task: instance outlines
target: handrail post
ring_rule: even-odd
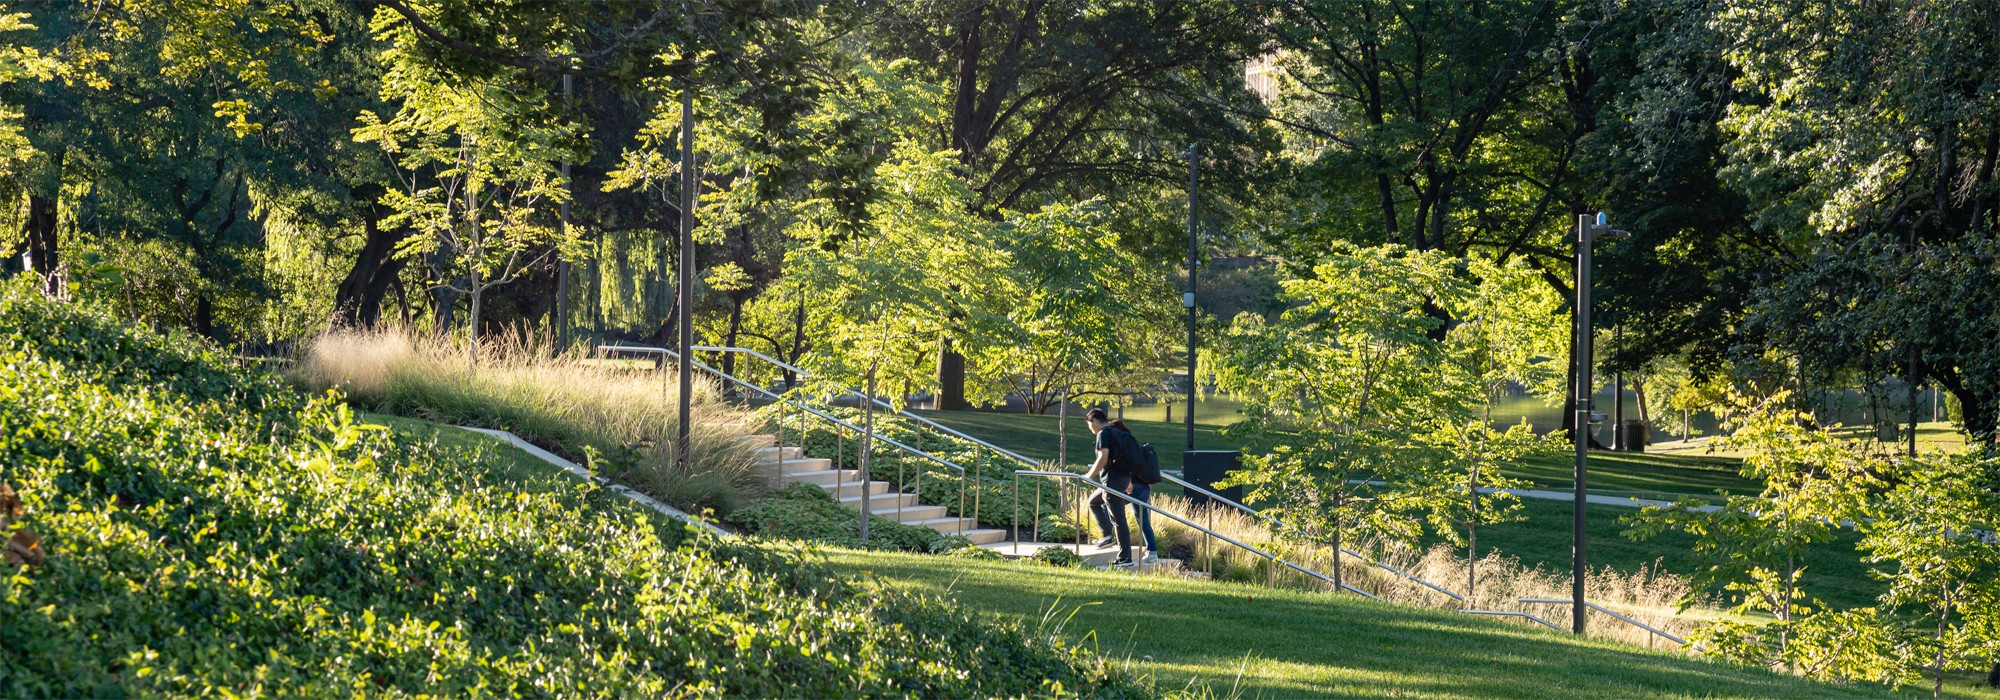
[[[1214,514],[1215,508],[1213,504],[1208,504],[1204,508],[1207,514],[1208,532],[1204,532],[1203,540],[1206,557],[1204,564],[1204,572],[1213,580],[1214,549],[1212,532],[1214,528]]]
[[[1018,522],[1019,504],[1019,484],[1020,474],[1015,474],[1013,478],[1013,508],[1010,514],[1010,519],[1014,520],[1012,536],[1014,554],[1019,557],[1020,539],[1020,530]]]
[[[1038,478],[1036,482],[1036,491],[1034,500],[1032,506],[1033,510],[1033,514],[1031,518],[1031,536],[1033,542],[1040,543],[1039,534],[1039,508],[1041,496],[1041,482]]]

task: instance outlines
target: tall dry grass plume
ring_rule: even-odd
[[[676,382],[672,374],[648,369],[641,363],[595,360],[555,353],[547,340],[530,333],[496,334],[481,343],[476,361],[460,341],[393,328],[371,331],[342,330],[326,333],[309,343],[294,370],[294,379],[316,388],[338,387],[362,408],[447,423],[504,429],[579,463],[587,462],[586,447],[596,451],[595,466],[605,475],[689,511],[727,514],[768,491],[768,482],[756,472],[756,454],[739,436],[755,428],[756,420],[746,410],[723,401],[712,381],[695,379],[689,472],[675,469],[678,414]]]
[[[1422,549],[1387,547],[1361,538],[1349,538],[1348,548],[1372,558],[1341,557],[1342,582],[1390,601],[1433,608],[1529,612],[1563,629],[1570,628],[1570,609],[1567,605],[1522,604],[1520,598],[1569,599],[1570,574],[1525,566],[1517,558],[1489,552],[1470,567],[1478,580],[1469,582],[1464,549],[1441,544]],[[1592,571],[1586,580],[1586,599],[1682,638],[1718,613],[1710,608],[1677,613],[1677,603],[1694,589],[1686,578],[1652,568],[1626,574],[1608,568]],[[1255,582],[1308,590],[1331,590],[1330,585],[1164,517],[1153,517],[1161,557],[1180,558],[1188,571],[1207,573],[1216,579]],[[1334,561],[1332,547],[1273,536],[1264,520],[1229,507],[1196,508],[1181,496],[1155,494],[1150,502],[1167,512],[1177,514],[1216,532],[1331,577]],[[1600,613],[1592,613],[1586,624],[1590,636],[1659,648],[1672,648],[1674,643]],[[1375,560],[1466,597],[1462,602],[1372,564]],[[1535,623],[1509,617],[1526,625]]]

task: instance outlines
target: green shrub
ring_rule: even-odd
[[[1035,552],[1030,558],[1033,561],[1053,566],[1071,568],[1083,566],[1083,560],[1076,552],[1066,547],[1050,546],[1045,546]]]
[[[928,527],[907,525],[877,516],[872,517],[870,538],[864,541],[859,538],[859,509],[839,503],[821,487],[809,484],[793,484],[777,495],[757,502],[728,516],[728,520],[750,534],[773,538],[810,541],[852,548],[934,553],[951,551],[971,544],[964,538],[939,532]]]
[[[1004,696],[1072,693],[1133,696],[1145,691],[1092,654],[932,599],[844,583],[816,565],[769,549],[720,542],[654,517],[614,495],[553,476],[526,485],[495,476],[479,454],[424,445],[357,421],[337,397],[306,398],[265,379],[246,377],[188,338],[122,330],[115,318],[55,305],[14,284],[0,291],[0,481],[18,491],[25,513],[5,528],[40,534],[45,562],[0,570],[0,697],[287,695],[790,696]],[[46,328],[66,328],[51,343]]]

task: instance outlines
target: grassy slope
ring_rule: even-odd
[[[1058,569],[1019,563],[829,550],[825,554],[838,568],[905,588],[954,596],[966,606],[1035,621],[1053,606],[1059,623],[1074,610],[1063,631],[1076,639],[1095,634],[1095,644],[1108,656],[1133,659],[1140,672],[1153,674],[1165,689],[1202,681],[1224,696],[1239,682],[1240,697],[1378,697],[1401,696],[1490,698],[1723,697],[1889,697],[1888,690],[1872,687],[1819,685],[1760,671],[1602,642],[1584,641],[1510,622],[1375,603],[1354,597],[1269,589],[1249,585]]]
[[[1243,697],[1288,697],[1308,694],[1374,696],[1404,691],[1428,695],[1543,697],[1545,687],[1582,697],[1605,697],[1620,691],[1580,686],[1575,679],[1604,675],[1571,666],[1609,664],[1618,683],[1646,689],[1632,695],[1653,695],[1655,690],[1691,694],[1839,697],[1881,695],[1879,690],[1803,685],[1800,691],[1764,674],[1626,650],[1455,616],[1304,593],[1222,583],[1186,582],[949,559],[832,550],[834,564],[894,584],[937,593],[951,590],[982,609],[1033,621],[1061,598],[1063,614],[1078,609],[1068,628],[1076,638],[1094,631],[1107,655],[1153,658],[1141,666],[1171,689],[1199,679],[1226,695],[1242,671]],[[1482,552],[1494,545],[1527,561],[1557,568],[1568,565],[1568,504],[1530,502],[1527,522],[1484,528]],[[419,420],[381,414],[365,414],[368,421],[446,444],[490,449],[486,464],[524,483],[559,470],[495,438]],[[1627,570],[1661,559],[1672,570],[1694,562],[1679,536],[1644,545],[1617,537],[1616,517],[1630,510],[1598,507],[1591,510],[1595,561]],[[1857,561],[1812,562],[1819,581],[1814,594],[1845,603],[1866,599],[1873,591]],[[1449,652],[1450,668],[1485,668],[1495,656],[1514,671],[1501,678],[1430,678],[1409,667]],[[1526,661],[1541,652],[1572,661],[1556,668]],[[1114,611],[1143,601],[1143,615],[1121,615]],[[1477,641],[1436,639],[1445,630]],[[1964,693],[1973,680],[1967,675],[1952,683]],[[1202,627],[1202,636],[1187,636],[1188,624]],[[1247,616],[1254,625],[1229,625]],[[1325,645],[1327,638],[1347,640],[1345,644]],[[1997,697],[1975,692],[1962,697]]]
[[[395,432],[448,447],[468,448],[480,451],[483,457],[482,464],[492,467],[496,475],[518,482],[529,488],[540,488],[549,482],[537,478],[551,474],[560,475],[575,481],[573,476],[501,439],[452,426],[387,414],[359,411],[357,417],[368,423],[386,426]]]

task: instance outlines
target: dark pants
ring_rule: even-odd
[[[1088,504],[1099,525],[1100,531],[1116,537],[1120,552],[1120,559],[1130,559],[1130,535],[1125,515],[1126,508],[1129,504],[1126,500],[1100,490],[1089,497]],[[1123,493],[1128,484],[1132,490],[1129,497],[1143,503],[1149,503],[1150,487],[1121,475],[1107,475],[1105,486]],[[1134,506],[1147,551],[1155,551],[1155,535],[1150,523],[1150,510]]]

